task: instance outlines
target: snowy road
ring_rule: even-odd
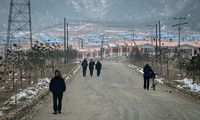
[[[127,64],[123,63],[108,62],[104,62],[103,67],[102,76],[98,78],[95,73],[95,77],[90,77],[87,71],[87,77],[83,78],[80,69],[75,73],[71,83],[68,87],[68,91],[64,94],[62,114],[54,115],[52,113],[52,101],[46,102],[40,110],[34,115],[33,120],[196,120],[200,118],[200,105],[180,96],[173,92],[169,93],[167,88],[159,86],[155,92],[151,90],[147,91],[143,90],[142,85],[142,75],[136,70],[129,68]]]

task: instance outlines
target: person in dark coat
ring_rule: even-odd
[[[99,60],[98,60],[96,64],[96,67],[95,67],[97,71],[97,76],[99,77],[100,76],[100,72],[101,72],[102,65]]]
[[[83,70],[83,77],[87,76],[86,75],[87,69],[88,64],[86,58],[85,58],[82,63],[81,66],[82,64]]]
[[[62,105],[63,92],[65,92],[66,88],[65,82],[64,80],[61,76],[61,74],[59,70],[56,70],[55,73],[55,77],[52,78],[50,82],[49,89],[52,93],[53,95],[53,108],[54,112],[53,114],[61,113]],[[58,105],[57,103],[58,100]]]
[[[95,62],[91,59],[89,64],[89,68],[91,77],[93,76],[94,66],[95,66]]]
[[[151,75],[155,75],[148,62],[147,62],[144,67],[143,69],[144,75],[143,73],[144,80],[144,84],[143,88],[149,90],[149,86],[150,78],[153,76]]]

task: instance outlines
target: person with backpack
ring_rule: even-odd
[[[62,79],[61,74],[59,70],[56,70],[55,73],[55,77],[52,78],[50,82],[49,89],[52,93],[53,95],[53,107],[54,113],[52,114],[57,114],[58,111],[59,115],[61,113],[62,105],[63,92],[65,92],[66,88],[65,82],[63,78]],[[57,103],[58,100],[58,105]]]
[[[143,75],[144,79],[144,83],[143,88],[149,90],[149,86],[150,78],[151,78],[155,77],[155,75],[148,62],[147,61],[143,69],[144,74]]]
[[[93,76],[94,66],[95,66],[95,62],[91,59],[89,64],[89,68],[91,77]]]
[[[101,72],[102,65],[99,60],[98,60],[96,64],[96,67],[95,67],[97,71],[97,76],[99,77],[100,76],[100,72]]]
[[[83,72],[83,77],[87,76],[86,75],[87,69],[88,64],[86,58],[85,58],[82,63],[81,66],[82,64]]]

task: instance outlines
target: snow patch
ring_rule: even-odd
[[[142,68],[138,68],[138,71],[142,73],[143,74],[144,73]]]
[[[178,85],[176,86],[180,89],[182,89],[184,88],[180,85]]]
[[[132,64],[127,66],[129,66],[129,67],[137,69],[139,72],[143,74],[143,69],[139,67],[135,66]]]
[[[37,93],[44,89],[47,89],[49,87],[50,79],[46,78],[44,79],[40,79],[38,83],[21,91],[18,93],[10,97],[10,99],[3,104],[13,104],[17,103],[17,104],[26,99],[30,99],[34,97],[36,94],[37,96]]]
[[[81,62],[77,61],[72,63],[76,63],[79,64]]]
[[[156,78],[155,81],[156,81],[163,84],[163,78]]]
[[[182,80],[173,80],[176,81],[183,84],[184,85],[177,85],[177,87],[181,89],[185,88],[189,88],[191,92],[192,91],[195,92],[200,93],[200,85],[196,83],[193,84],[193,80],[191,79],[185,78]]]
[[[0,112],[0,116],[3,116],[3,112],[1,110]]]
[[[137,66],[135,66],[131,64],[132,65],[127,65],[132,68],[137,68]]]
[[[73,72],[74,75],[80,67],[79,65]]]
[[[69,76],[68,76],[65,78],[66,82],[69,78]]]
[[[8,110],[10,108],[6,107],[1,107],[1,110]]]
[[[4,85],[2,88],[1,86],[1,90],[4,90],[5,89]]]

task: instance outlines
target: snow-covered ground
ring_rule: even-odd
[[[42,78],[44,79],[39,79],[37,84],[32,85],[32,86],[20,91],[19,92],[14,94],[5,102],[4,101],[4,105],[0,107],[0,116],[3,116],[4,115],[3,111],[12,108],[12,106],[18,104],[16,105],[20,105],[26,100],[30,100],[34,98],[36,96],[41,92],[43,92],[49,89],[49,84],[51,79],[47,78]],[[75,74],[80,67],[80,66],[78,67],[74,70],[73,70],[72,74]],[[65,78],[66,82],[71,76],[71,73],[69,76],[68,74]]]
[[[78,66],[73,72],[74,75],[81,66]]]
[[[38,83],[32,86],[20,91],[19,93],[13,94],[5,103],[4,101],[4,105],[0,108],[0,116],[3,116],[3,111],[11,108],[12,104],[13,105],[19,104],[25,100],[31,99],[35,96],[41,91],[45,89],[48,89],[49,84],[50,80],[51,79],[45,78],[44,79],[40,79]]]
[[[129,66],[129,67],[137,69],[139,72],[143,74],[143,68],[138,67],[132,64],[130,65]]]
[[[189,88],[190,90],[190,91],[198,93],[200,93],[200,85],[196,83],[193,84],[193,80],[191,79],[185,78],[182,80],[172,80],[177,82],[181,84],[176,85],[178,86],[176,87],[180,89]],[[143,69],[132,64],[127,66],[131,67],[129,68],[133,68],[137,70],[143,74]],[[163,84],[163,82],[164,78],[160,78],[156,77],[155,81],[156,81]]]
[[[46,78],[44,79],[40,79],[38,83],[21,91],[18,93],[12,96],[11,97],[11,98],[4,103],[5,105],[8,104],[19,104],[20,102],[21,101],[25,99],[30,99],[34,97],[39,92],[45,88],[48,89],[49,84],[50,80],[51,79]]]
[[[181,89],[187,88],[191,89],[189,90],[195,92],[200,93],[200,85],[196,83],[193,84],[193,80],[191,79],[185,78],[182,80],[173,80],[180,83],[181,83],[181,85],[177,85],[177,87]]]
[[[48,78],[43,78],[45,79],[40,79],[38,83],[21,91],[18,93],[10,97],[11,98],[4,103],[5,105],[8,104],[17,104],[21,102],[19,101],[23,101],[25,99],[30,99],[34,97],[36,94],[37,96],[37,93],[44,89],[48,89],[49,87],[50,79]],[[73,72],[74,75],[80,67],[80,66],[76,68]],[[65,80],[68,80],[71,75],[67,76],[66,76]]]
[[[160,78],[156,77],[155,81],[156,81],[163,84],[164,82],[163,83],[163,78]]]
[[[0,110],[0,116],[4,115],[3,114],[2,110],[1,112]]]
[[[66,82],[69,78],[69,76],[68,76],[65,78]]]

